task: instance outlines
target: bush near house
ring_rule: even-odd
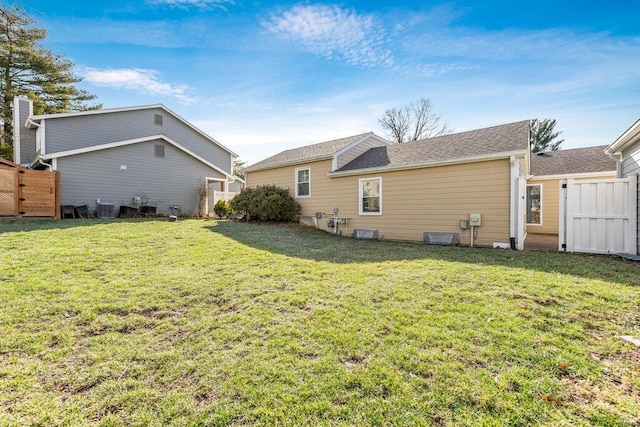
[[[252,220],[264,221],[285,222],[294,220],[301,210],[300,204],[289,194],[289,190],[275,185],[263,185],[244,189],[229,202],[232,210],[239,214],[244,214],[247,221]]]
[[[232,210],[228,202],[223,199],[219,199],[215,204],[213,209],[215,214],[220,218],[226,218],[232,211]]]

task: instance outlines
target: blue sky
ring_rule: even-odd
[[[640,6],[638,1],[547,1],[525,2],[493,0],[435,2],[420,1],[264,2],[256,0],[86,0],[82,2],[39,0],[22,0],[17,3],[49,32],[44,46],[74,61],[84,81],[78,85],[96,95],[105,108],[162,103],[239,154],[241,160],[253,163],[282,150],[369,131],[385,136],[377,121],[385,109],[428,98],[450,128],[461,131],[533,118],[556,118],[567,148],[609,144],[640,116],[640,33],[637,22]]]

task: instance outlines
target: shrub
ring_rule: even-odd
[[[283,222],[291,221],[300,213],[301,209],[300,205],[289,193],[288,189],[279,187],[275,185],[263,185],[244,189],[230,201],[231,209],[237,213],[244,214],[247,221],[251,220]]]
[[[222,218],[226,218],[231,212],[231,208],[229,204],[223,199],[219,199],[215,204],[213,209],[215,214],[219,217]]]

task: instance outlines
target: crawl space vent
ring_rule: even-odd
[[[459,233],[449,232],[424,232],[424,241],[426,244],[439,245],[460,245],[460,240]]]
[[[359,239],[365,239],[374,240],[378,239],[378,230],[376,229],[354,229],[353,234],[354,238]]]

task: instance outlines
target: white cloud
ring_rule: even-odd
[[[390,65],[394,62],[390,50],[385,47],[387,41],[385,35],[376,19],[371,15],[359,14],[355,11],[341,8],[335,5],[296,5],[279,16],[272,15],[269,21],[264,21],[263,25],[267,30],[284,38],[300,44],[311,52],[329,59],[341,59],[350,64],[363,66]]]
[[[172,97],[184,104],[191,105],[197,103],[197,98],[187,95],[190,88],[187,84],[174,84],[163,82],[159,79],[159,73],[155,70],[132,68],[108,69],[102,70],[88,67],[80,70],[80,74],[83,76],[85,81],[100,86],[125,89],[143,93]]]
[[[209,9],[218,8],[226,11],[227,9],[226,5],[233,5],[236,3],[232,0],[147,0],[147,3],[154,5],[167,5],[173,8],[178,8],[187,10],[192,7],[200,9]]]

